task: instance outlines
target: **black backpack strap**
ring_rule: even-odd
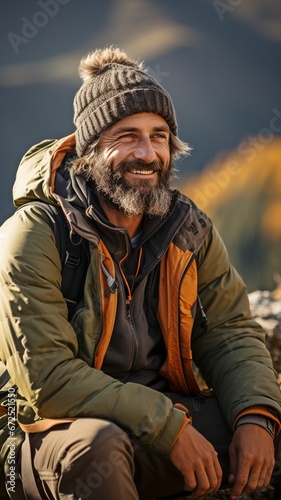
[[[70,230],[65,216],[61,207],[56,205],[52,205],[41,201],[28,202],[28,204],[40,207],[48,216],[50,220],[52,229],[54,233],[56,244],[59,252],[62,268],[62,284],[61,288],[63,295],[68,307],[69,319],[72,317],[75,307],[83,296],[84,284],[89,261],[89,251],[88,242],[79,235],[74,233],[70,234]]]

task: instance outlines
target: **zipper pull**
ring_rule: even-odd
[[[117,281],[108,273],[107,280],[107,281],[109,288],[110,292],[114,294],[116,291],[118,287]]]
[[[110,292],[114,294],[116,291],[118,287],[118,283],[117,282],[110,274],[107,270],[103,263],[104,258],[101,252],[101,267],[104,274],[106,278],[107,283],[109,287]]]

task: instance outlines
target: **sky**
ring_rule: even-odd
[[[179,163],[180,180],[203,169],[220,152],[237,148],[245,138],[253,137],[270,128],[277,111],[281,113],[281,2],[277,0],[153,0],[10,0],[2,4],[0,26],[1,39],[0,50],[1,142],[0,224],[13,213],[12,188],[18,164],[25,152],[34,144],[48,138],[59,138],[73,132],[73,98],[81,83],[77,70],[81,58],[90,51],[110,45],[119,46],[132,57],[144,60],[149,71],[170,94],[176,110],[180,137],[189,143],[193,149],[191,157]],[[279,134],[277,125],[272,133]]]

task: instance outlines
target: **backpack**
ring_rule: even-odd
[[[35,201],[25,204],[39,207],[48,215],[55,238],[56,243],[59,253],[62,266],[62,284],[61,289],[68,308],[68,318],[70,321],[75,311],[76,306],[82,298],[85,279],[89,261],[89,250],[87,241],[79,235],[70,235],[70,233],[67,221],[60,206],[53,205],[40,201]],[[6,370],[0,377],[0,391],[11,378]]]

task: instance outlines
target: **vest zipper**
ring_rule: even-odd
[[[134,341],[134,345],[133,360],[131,368],[131,371],[133,371],[135,365],[138,357],[139,349],[139,343],[138,339],[137,334],[134,327],[132,318],[131,313],[131,300],[126,299],[126,313],[127,319],[129,323],[132,334]]]

